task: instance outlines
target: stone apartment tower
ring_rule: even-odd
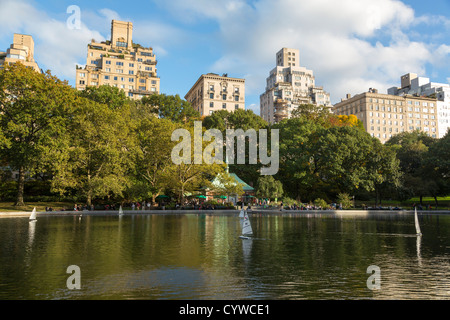
[[[157,94],[160,92],[160,79],[157,75],[156,58],[151,47],[147,48],[132,42],[133,25],[131,22],[127,22],[112,20],[111,27],[111,40],[99,43],[92,40],[88,47],[86,64],[84,68],[77,66],[76,73],[76,89],[82,90],[89,86],[93,86],[108,85],[116,87],[124,91],[126,95],[132,99],[140,99],[146,95]]]
[[[40,68],[34,58],[34,41],[31,35],[18,34],[14,34],[13,38],[13,42],[7,50],[6,52],[0,52],[0,68],[3,68],[3,65],[18,62],[20,62],[26,66],[33,68],[36,72],[41,72]]]
[[[330,98],[329,93],[325,92],[322,87],[315,86],[315,79],[313,71],[300,66],[299,49],[282,48],[276,55],[276,67],[270,71],[270,75],[266,80],[266,88],[264,93],[260,95],[260,114],[262,118],[270,123],[275,123],[290,117],[292,111],[300,104],[310,104],[321,105],[331,107]]]
[[[190,102],[193,108],[198,111],[201,115],[206,116],[212,114],[214,111],[223,110],[233,111],[239,109],[245,109],[245,79],[235,78],[230,77],[226,74],[220,75],[212,73],[208,73],[200,76],[199,78],[185,96],[186,101]]]

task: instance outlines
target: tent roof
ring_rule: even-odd
[[[246,183],[241,179],[234,173],[229,173],[229,175],[233,177],[237,182],[243,184],[243,190],[246,191],[254,191],[254,188],[252,187]]]

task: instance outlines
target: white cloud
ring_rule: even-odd
[[[397,0],[383,0],[379,1],[363,0],[359,1],[345,0],[341,1],[325,0],[308,1],[288,0],[262,0],[247,4],[242,1],[221,1],[220,5],[205,5],[204,1],[196,1],[194,5],[182,4],[177,0],[166,3],[172,7],[176,7],[177,15],[190,13],[206,19],[216,20],[219,25],[221,41],[224,49],[223,56],[218,59],[212,67],[217,72],[245,75],[246,81],[246,94],[251,95],[260,95],[265,89],[265,79],[275,64],[275,53],[283,47],[296,48],[300,50],[300,64],[314,71],[317,85],[321,85],[330,93],[333,102],[339,101],[347,92],[358,93],[365,91],[370,87],[378,87],[380,92],[393,85],[397,85],[401,75],[407,72],[424,73],[426,64],[438,54],[432,45],[416,41],[411,41],[404,31],[417,22],[412,8]],[[374,41],[380,36],[384,39],[383,43]],[[229,9],[240,7],[238,12]],[[446,48],[441,48],[440,53],[445,52]]]
[[[70,29],[67,24],[66,20],[56,20],[49,17],[45,12],[38,10],[25,1],[9,0],[3,0],[0,6],[0,36],[3,38],[9,37],[8,42],[12,44],[12,33],[22,33],[32,35],[35,43],[35,58],[41,68],[45,70],[50,69],[52,73],[62,79],[71,79],[75,78],[75,64],[85,64],[86,60],[86,47],[90,40],[94,38],[98,41],[103,40],[104,36],[97,31],[88,28],[83,20],[83,11],[81,17],[81,29]],[[72,15],[67,14],[67,19]]]

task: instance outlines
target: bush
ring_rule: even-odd
[[[317,207],[321,207],[323,209],[327,209],[328,205],[326,201],[320,198],[316,198],[318,199],[314,200],[314,205]]]
[[[343,209],[348,209],[352,207],[353,203],[352,198],[346,193],[339,193],[337,199],[337,204],[342,206]]]

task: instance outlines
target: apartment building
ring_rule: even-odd
[[[202,74],[196,82],[184,97],[186,101],[190,102],[194,109],[198,111],[201,115],[206,116],[212,114],[214,111],[223,110],[233,111],[239,109],[245,109],[245,79],[235,78],[230,77],[226,74],[220,75],[214,73]]]
[[[111,27],[111,40],[98,43],[93,40],[87,47],[87,60],[84,68],[77,66],[76,73],[76,89],[82,90],[89,86],[93,86],[108,85],[116,87],[124,91],[127,96],[133,99],[139,99],[147,95],[156,94],[160,93],[160,79],[157,75],[156,58],[151,47],[144,47],[132,41],[133,26],[131,22],[127,22],[112,20]]]
[[[442,138],[446,134],[450,127],[450,85],[441,83],[431,82],[429,78],[421,77],[414,73],[409,73],[401,76],[401,87],[392,87],[388,89],[388,94],[399,95],[411,95],[437,98],[437,111],[438,133],[438,138]]]
[[[346,98],[333,106],[332,110],[335,114],[342,115],[356,115],[358,119],[363,122],[365,130],[374,137],[378,138],[383,144],[394,135],[403,132],[410,132],[415,130],[419,130],[424,132],[431,136],[436,138],[438,134],[437,111],[437,100],[432,98],[408,95],[401,96],[397,95],[378,93],[378,90],[370,88],[368,92],[361,93],[354,96],[347,94]]]
[[[0,52],[0,68],[3,68],[4,65],[13,63],[20,62],[26,66],[33,68],[36,72],[41,72],[40,68],[34,58],[34,41],[31,35],[18,34],[13,34],[13,42],[7,50],[6,52]]]
[[[293,110],[300,104],[311,104],[327,106],[331,108],[330,97],[329,93],[325,92],[323,88],[315,85],[315,79],[313,71],[300,66],[299,49],[282,48],[276,55],[276,67],[270,71],[270,73],[266,80],[266,85],[265,92],[260,95],[260,114],[262,118],[270,123],[275,123],[290,117]]]

